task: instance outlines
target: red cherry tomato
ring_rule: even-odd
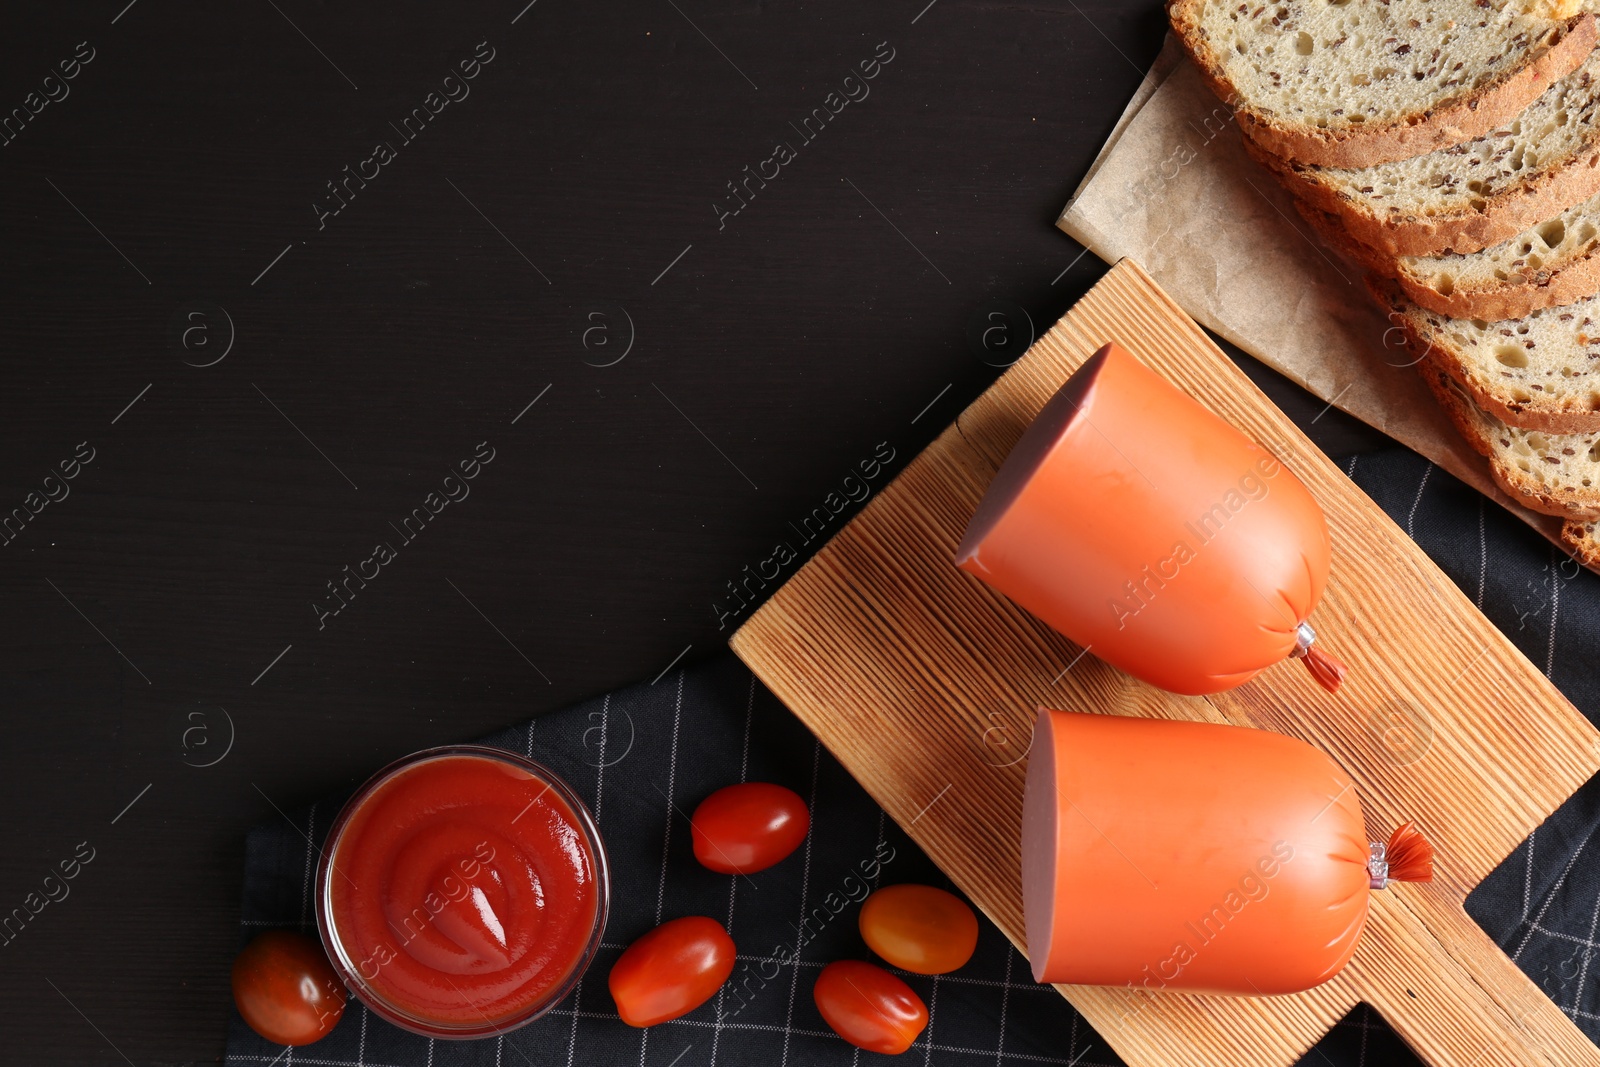
[[[346,1002],[346,990],[337,977],[320,944],[303,935],[288,930],[271,930],[256,936],[235,959],[231,974],[232,991],[239,1012],[252,1029],[268,1040],[282,1045],[299,1046],[310,1044],[329,1034],[340,1018]]]
[[[719,789],[700,802],[691,819],[694,856],[707,868],[721,873],[748,874],[771,867],[791,854],[804,841],[811,820],[803,798],[791,790],[771,783],[744,783]]]
[[[928,1022],[927,1009],[915,992],[900,978],[872,964],[850,960],[840,960],[823,967],[814,989],[814,999],[821,1014],[830,1027],[848,1042],[868,1051],[898,1055],[908,1050]]]
[[[622,1021],[632,1026],[646,1027],[680,1017],[705,1003],[730,976],[735,965],[736,951],[734,942],[721,925],[707,917],[691,916],[670,920],[643,935],[626,949],[613,966],[607,982]]]
[[[949,973],[966,964],[974,953],[980,930],[975,913],[962,899],[930,885],[902,884],[879,889],[866,898],[859,914],[859,928],[868,946],[892,965],[908,971],[928,975]]]

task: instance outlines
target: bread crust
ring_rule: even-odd
[[[1523,271],[1523,282],[1499,282],[1489,285],[1458,284],[1447,296],[1406,273],[1397,256],[1369,247],[1351,238],[1334,215],[1316,209],[1297,198],[1295,208],[1325,242],[1367,270],[1394,281],[1411,301],[1430,311],[1455,318],[1498,321],[1522,318],[1536,310],[1569,305],[1586,299],[1600,292],[1600,246],[1557,268]]]
[[[1393,123],[1353,125],[1330,129],[1284,120],[1240,101],[1240,93],[1212,52],[1199,21],[1200,12],[1210,0],[1168,0],[1168,14],[1173,30],[1211,92],[1235,110],[1241,129],[1267,151],[1301,163],[1337,167],[1360,167],[1402,160],[1481,137],[1519,113],[1558,80],[1573,72],[1595,47],[1600,33],[1594,14],[1584,14],[1568,19],[1554,41],[1486,86],[1444,100],[1427,111]]]
[[[1336,215],[1352,238],[1391,256],[1476,252],[1509,239],[1600,192],[1600,129],[1583,147],[1557,167],[1544,171],[1533,179],[1491,193],[1480,201],[1485,206],[1478,210],[1468,208],[1431,215],[1381,216],[1372,212],[1370,202],[1359,201],[1326,185],[1313,171],[1270,154],[1246,137],[1244,143],[1248,153],[1277,177],[1297,197],[1313,207]]]
[[[1457,382],[1485,412],[1511,427],[1548,433],[1563,434],[1600,432],[1600,411],[1567,404],[1549,397],[1524,401],[1508,397],[1500,392],[1501,383],[1485,377],[1474,363],[1464,358],[1455,348],[1419,331],[1398,301],[1403,300],[1397,285],[1389,280],[1368,277],[1368,289],[1387,314],[1391,327],[1400,331],[1409,350],[1418,360],[1418,366],[1431,365]]]
[[[1477,415],[1466,408],[1463,399],[1449,386],[1454,377],[1429,356],[1418,365],[1423,378],[1456,428],[1473,448],[1488,459],[1491,475],[1506,493],[1518,502],[1534,511],[1570,520],[1594,521],[1600,518],[1600,486],[1587,492],[1576,488],[1554,491],[1536,481],[1518,468],[1497,460],[1493,441],[1487,437],[1485,428]]]

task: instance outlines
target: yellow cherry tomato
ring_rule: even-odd
[[[975,950],[979,931],[977,918],[971,907],[953,894],[931,886],[903,884],[880,888],[866,899],[859,914],[859,929],[868,946],[891,965],[919,974],[932,975],[950,973],[967,963]]]

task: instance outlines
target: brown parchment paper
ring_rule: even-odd
[[[1171,36],[1056,224],[1109,264],[1132,255],[1195,320],[1323,399],[1414,450],[1504,506],[1560,547],[1559,520],[1524,509],[1497,487],[1484,460],[1458,436],[1412,366],[1414,358],[1365,291],[1360,271],[1318,242],[1294,210],[1291,196],[1246,156],[1229,110],[1207,90]]]

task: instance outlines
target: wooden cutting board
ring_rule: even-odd
[[[1305,994],[1271,998],[1228,998],[1089,987],[1058,987],[1130,1065],[1291,1065],[1360,1001],[1368,1002],[1435,1067],[1600,1064],[1600,1052],[1463,911],[1466,894],[1600,766],[1600,735],[1390,519],[1303,436],[1135,263],[1124,260],[732,636],[733,649],[820,738],[888,812],[1020,949],[1024,947],[1018,842],[1028,743],[1035,707],[1233,723],[1295,735],[1330,752],[1355,779],[1375,840],[1408,816],[1418,819],[1439,853],[1435,881],[1374,893],[1370,921],[1354,960],[1337,978]],[[999,465],[1042,405],[1081,362],[1111,339],[1277,454],[1307,484],[1326,510],[1335,549],[1330,582],[1313,620],[1323,645],[1353,668],[1339,695],[1324,694],[1298,663],[1280,663],[1237,691],[1205,698],[1178,698],[1106,666],[951,564],[960,534]]]

